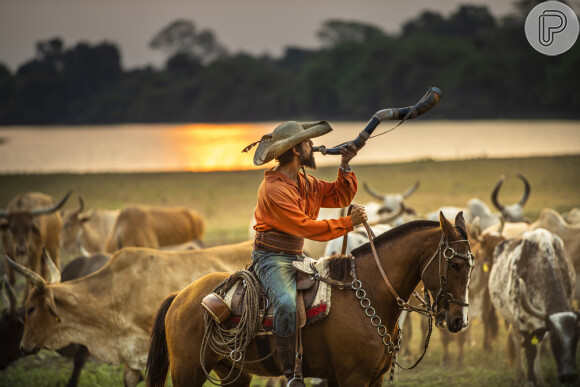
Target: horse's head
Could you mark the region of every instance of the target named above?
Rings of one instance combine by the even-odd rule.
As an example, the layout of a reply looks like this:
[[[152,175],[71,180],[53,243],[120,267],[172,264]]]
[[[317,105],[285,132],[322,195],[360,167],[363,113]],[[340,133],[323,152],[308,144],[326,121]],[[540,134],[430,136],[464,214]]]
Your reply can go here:
[[[433,305],[437,317],[436,324],[438,326],[446,324],[449,332],[457,332],[468,325],[467,307],[469,302],[468,293],[469,282],[474,260],[468,240],[465,222],[462,212],[459,212],[455,219],[455,226],[448,221],[440,211],[440,226],[442,230],[442,235],[437,249],[422,269],[421,278],[426,288],[435,298]]]

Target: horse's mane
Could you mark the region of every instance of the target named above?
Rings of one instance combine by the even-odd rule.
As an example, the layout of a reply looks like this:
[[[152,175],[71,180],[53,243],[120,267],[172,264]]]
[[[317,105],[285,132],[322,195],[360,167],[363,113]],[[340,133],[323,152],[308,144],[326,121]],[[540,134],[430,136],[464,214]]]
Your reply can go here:
[[[395,239],[413,230],[419,229],[439,227],[439,222],[423,220],[418,220],[403,224],[384,233],[373,240],[376,247],[387,241]],[[347,257],[336,256],[329,259],[329,272],[331,278],[340,281],[345,281],[350,272],[350,264],[351,258]],[[369,243],[368,242],[353,250],[351,253],[354,257],[373,252],[372,251]]]

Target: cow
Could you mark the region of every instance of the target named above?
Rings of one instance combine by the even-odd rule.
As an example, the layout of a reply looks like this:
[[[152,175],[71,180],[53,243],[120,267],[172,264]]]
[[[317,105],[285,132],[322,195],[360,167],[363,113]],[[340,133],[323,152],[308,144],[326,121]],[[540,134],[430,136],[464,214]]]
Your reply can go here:
[[[4,307],[0,320],[0,362],[0,370],[4,369],[11,363],[21,358],[23,354],[20,350],[20,342],[22,338],[24,327],[24,320],[25,314],[24,307],[16,308],[16,301],[15,292],[7,281],[3,281],[4,283],[3,291]],[[72,280],[87,275],[96,271],[101,268],[110,260],[110,256],[102,254],[97,254],[90,257],[81,256],[74,259],[65,266],[61,274],[61,281],[63,282]],[[89,357],[89,353],[87,347],[77,344],[71,344],[56,351],[63,356],[74,359],[74,365],[72,374],[67,383],[67,387],[72,387],[77,386],[82,369]]]
[[[492,191],[491,199],[493,204],[500,212],[496,213],[492,212],[488,206],[481,200],[477,198],[469,199],[467,208],[455,207],[443,207],[426,215],[426,220],[437,220],[441,210],[446,217],[452,217],[461,211],[463,211],[467,223],[472,223],[474,219],[479,218],[480,227],[484,230],[499,224],[501,219],[506,222],[523,222],[530,223],[530,220],[523,215],[523,209],[529,197],[530,191],[530,185],[527,179],[521,174],[516,174],[524,182],[524,191],[520,200],[516,203],[509,205],[505,205],[500,204],[498,197],[500,189],[506,176],[502,176]]]
[[[37,274],[7,258],[9,263],[35,286],[25,304],[26,314],[21,348],[24,353],[37,353],[41,348],[56,350],[73,343],[81,344],[87,347],[91,355],[109,364],[125,364],[124,382],[126,386],[134,387],[142,378],[141,370],[145,370],[149,346],[149,337],[154,315],[161,301],[169,294],[180,290],[205,274],[218,271],[229,272],[243,269],[250,260],[253,240],[239,243],[181,252],[165,252],[153,249],[129,247],[116,252],[108,263],[99,271],[74,281],[61,283],[59,271],[45,259],[51,271],[50,279],[45,280]]]
[[[155,208],[150,208],[134,205],[130,205],[121,210],[113,228],[107,238],[105,251],[111,254],[124,247],[140,247],[159,248],[163,246],[175,245],[195,240],[202,240],[205,233],[205,219],[199,214],[193,210],[181,207]]]
[[[60,233],[62,226],[61,216],[58,211],[65,203],[73,191],[69,191],[62,199],[55,203],[51,197],[43,193],[35,192],[20,194],[12,199],[5,210],[0,210],[0,228],[2,232],[2,241],[4,253],[20,264],[45,277],[46,271],[41,259],[42,247],[45,246],[57,267],[60,267]],[[6,266],[8,280],[11,286],[15,286],[15,277],[12,267]],[[24,300],[30,289],[27,284],[24,293]]]
[[[501,204],[498,198],[499,192],[505,178],[505,176],[501,176],[492,193],[491,199],[493,204],[500,212],[502,217],[504,218],[506,222],[521,222],[532,223],[528,218],[524,216],[523,209],[530,195],[530,185],[527,179],[522,175],[518,173],[516,176],[521,179],[524,184],[524,191],[520,199],[517,203],[510,205],[505,205]]]
[[[120,211],[118,210],[92,209],[84,212],[84,201],[81,195],[78,199],[80,205],[78,209],[65,209],[60,212],[63,219],[63,225],[61,233],[61,248],[70,253],[79,253],[87,257],[94,254],[103,253],[105,250],[105,242],[113,226]]]
[[[562,384],[575,382],[577,378],[575,362],[576,347],[578,340],[578,314],[572,307],[572,298],[576,276],[571,260],[565,250],[562,240],[556,235],[544,229],[539,228],[524,233],[521,237],[501,242],[495,249],[494,264],[490,272],[489,285],[490,296],[494,306],[510,325],[509,334],[511,345],[507,348],[516,348],[517,374],[518,379],[526,379],[526,383],[531,385],[544,383],[539,361],[540,348],[548,331],[551,346],[557,366],[559,380]],[[521,355],[523,348],[527,362],[527,375],[524,377],[524,362]]]

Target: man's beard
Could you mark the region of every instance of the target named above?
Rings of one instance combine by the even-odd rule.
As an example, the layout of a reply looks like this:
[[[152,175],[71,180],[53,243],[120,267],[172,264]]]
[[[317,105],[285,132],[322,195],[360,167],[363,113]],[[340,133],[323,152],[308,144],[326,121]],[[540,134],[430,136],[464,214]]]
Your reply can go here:
[[[316,169],[316,164],[314,156],[314,152],[310,151],[310,155],[306,155],[302,150],[300,153],[300,161],[301,165],[307,168],[314,170]]]

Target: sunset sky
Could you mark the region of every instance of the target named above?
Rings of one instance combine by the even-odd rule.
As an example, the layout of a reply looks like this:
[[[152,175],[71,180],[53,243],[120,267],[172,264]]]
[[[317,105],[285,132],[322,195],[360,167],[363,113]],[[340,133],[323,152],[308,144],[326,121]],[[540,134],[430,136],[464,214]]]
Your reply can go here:
[[[361,21],[375,25],[390,33],[397,33],[405,22],[417,16],[424,10],[433,10],[449,16],[460,4],[486,5],[494,16],[500,17],[513,11],[512,0],[379,0],[299,0],[289,1],[267,0],[230,0],[210,1],[188,0],[101,0],[97,1],[79,0],[0,0],[0,61],[14,70],[25,61],[33,58],[35,42],[55,37],[62,37],[67,48],[82,41],[93,43],[105,41],[116,43],[120,49],[124,68],[132,68],[152,64],[159,67],[164,61],[163,55],[149,48],[148,44],[152,37],[164,27],[178,18],[192,20],[199,29],[211,29],[225,46],[233,53],[243,51],[253,54],[269,53],[274,56],[280,55],[284,47],[291,46],[313,48],[318,46],[316,32],[325,20],[334,19]]]

